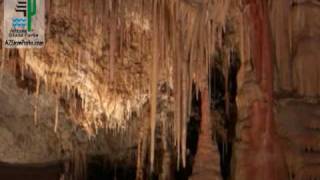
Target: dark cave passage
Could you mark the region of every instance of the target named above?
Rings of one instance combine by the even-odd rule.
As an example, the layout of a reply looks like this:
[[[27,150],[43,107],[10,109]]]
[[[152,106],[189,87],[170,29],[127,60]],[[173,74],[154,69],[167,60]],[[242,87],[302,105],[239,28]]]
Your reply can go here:
[[[229,61],[230,65],[227,72],[228,73],[228,77],[227,81],[222,69],[222,65],[217,65],[212,68],[210,86],[211,84],[211,110],[217,112],[221,118],[216,121],[218,122],[212,122],[213,126],[215,139],[217,143],[220,155],[220,163],[222,178],[226,180],[230,178],[231,170],[231,163],[233,148],[233,143],[235,136],[235,129],[237,117],[237,107],[236,103],[237,89],[237,74],[240,67],[240,61],[239,57],[237,53],[232,51],[230,55]]]
[[[177,172],[176,170],[175,179],[187,180],[192,174],[192,170],[194,162],[194,158],[197,152],[197,147],[200,130],[201,112],[200,113],[201,98],[200,93],[196,92],[195,87],[193,84],[192,95],[192,105],[191,116],[188,123],[187,128],[188,129],[187,136],[187,149],[189,150],[187,154],[187,163],[185,168],[183,168],[178,171]]]
[[[213,136],[217,143],[220,157],[220,165],[222,178],[226,180],[230,178],[231,170],[231,163],[234,139],[235,137],[235,128],[237,117],[236,94],[237,96],[237,76],[240,66],[240,60],[238,54],[235,52],[231,52],[229,62],[230,60],[230,65],[228,69],[228,78],[227,82],[221,68],[223,65],[213,66],[211,73],[211,77],[210,81],[211,91],[211,111],[214,111],[218,113],[220,117],[217,121],[212,123],[213,132]],[[187,145],[189,152],[187,156],[188,163],[186,167],[176,172],[175,179],[188,179],[192,175],[195,156],[197,152],[197,147],[200,130],[201,116],[201,95],[195,91],[193,87],[192,108],[192,113],[188,124]],[[226,98],[226,94],[227,92],[228,98]],[[216,120],[217,118],[212,118]],[[226,92],[226,88],[228,88]]]
[[[85,167],[81,167],[86,172],[82,172],[80,176],[78,175],[74,176],[73,172],[69,172],[73,169],[72,165],[70,166],[69,161],[51,162],[40,164],[16,164],[0,163],[0,175],[1,179],[8,180],[61,180],[62,174],[65,180],[71,179],[80,180],[104,180],[108,179],[127,180],[135,180],[136,169],[134,165],[131,166],[125,163],[119,164],[118,162],[117,164],[106,161],[104,156],[92,156],[88,157],[88,161]],[[69,168],[68,172],[66,174],[66,167],[67,163]]]
[[[4,180],[45,180],[43,179],[50,180],[59,180],[61,172],[63,171],[63,168],[62,163],[54,162],[53,163],[37,164],[16,164],[0,163],[0,178]]]
[[[136,175],[136,168],[134,165],[130,166],[126,165],[125,163],[121,164],[114,164],[110,162],[105,161],[102,157],[94,157],[88,167],[88,171],[87,180],[103,180],[107,179],[128,180],[135,180]]]

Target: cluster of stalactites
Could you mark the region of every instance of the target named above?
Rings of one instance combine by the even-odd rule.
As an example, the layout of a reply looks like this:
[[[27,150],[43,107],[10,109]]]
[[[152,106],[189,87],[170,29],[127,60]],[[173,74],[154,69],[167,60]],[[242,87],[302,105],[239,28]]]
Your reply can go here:
[[[107,61],[108,71],[104,75],[108,78],[101,82],[112,86],[114,77],[114,64],[117,58],[123,57],[124,53],[124,47],[132,33],[126,26],[126,16],[132,12],[138,14],[142,20],[150,21],[150,27],[144,22],[139,22],[144,28],[147,33],[151,33],[151,45],[150,43],[152,58],[150,76],[149,78],[150,82],[149,94],[151,111],[150,112],[149,131],[151,139],[150,144],[150,165],[152,170],[154,165],[155,139],[155,132],[157,121],[157,96],[158,82],[161,69],[170,70],[167,79],[173,85],[174,95],[174,118],[173,122],[166,122],[172,125],[172,134],[174,134],[174,143],[176,147],[178,164],[186,165],[186,148],[187,122],[189,118],[191,107],[191,100],[192,84],[194,83],[198,89],[207,84],[211,63],[211,57],[215,50],[217,45],[220,46],[230,0],[206,0],[201,2],[188,0],[95,0],[91,2],[83,0],[78,1],[74,0],[68,1],[66,0],[56,1],[50,0],[47,9],[54,14],[63,14],[72,18],[74,23],[78,23],[79,38],[84,33],[92,33],[100,29],[95,27],[99,24],[103,24],[101,30],[106,37],[101,38],[108,40],[108,57]],[[139,40],[140,46],[139,53],[142,54],[148,47],[148,39],[141,35]],[[55,82],[60,84],[56,92],[67,87],[75,92],[82,92],[75,87],[69,87],[61,82]],[[37,90],[36,94],[39,94],[39,88],[41,80],[47,83],[45,74],[37,76]],[[59,110],[57,104],[56,113],[56,122],[55,131],[57,126]],[[82,57],[80,56],[72,61],[78,61],[80,68],[83,61],[78,59]],[[60,9],[54,6],[62,5],[65,3],[66,8]],[[82,23],[82,19],[86,19],[89,18],[89,23]],[[91,14],[83,10],[92,8],[92,14]],[[49,15],[48,26],[53,22]],[[99,61],[96,59],[86,59],[86,61]],[[78,46],[78,51],[81,52],[82,46]]]
[[[56,43],[47,43],[52,52],[48,56],[53,58],[51,60],[41,58],[45,52],[39,51],[27,51],[28,57],[24,58],[24,62],[40,77],[39,81],[44,82],[45,86],[54,91],[58,98],[63,95],[68,98],[72,119],[79,120],[89,135],[94,135],[98,128],[103,128],[121,131],[125,130],[127,121],[130,117],[132,111],[138,110],[146,100],[146,96],[142,90],[138,89],[136,84],[126,82],[126,78],[118,78],[116,72],[120,63],[129,58],[129,53],[139,54],[140,59],[144,54],[143,49],[149,49],[146,42],[144,47],[141,42],[139,52],[129,50],[132,37],[130,23],[136,23],[137,15],[134,3],[117,1],[96,0],[91,3],[84,1],[69,1],[59,0],[57,1],[49,1],[47,9],[50,13],[47,25],[59,33],[57,25],[60,19],[67,19],[66,24],[70,23],[69,28],[73,35],[77,36],[78,40],[73,40],[69,38],[60,40]],[[148,23],[144,21],[139,26],[139,35],[148,30]],[[55,122],[58,122],[59,108],[57,104]],[[48,36],[52,37],[56,35],[48,31]],[[72,46],[72,50],[68,49],[69,44]],[[60,41],[65,41],[62,46]],[[35,109],[35,121],[37,115]]]
[[[211,0],[200,3],[191,1],[173,0],[152,0],[152,20],[153,46],[153,67],[151,75],[151,119],[150,127],[151,133],[150,164],[152,169],[154,161],[154,156],[156,117],[156,101],[157,67],[160,61],[172,61],[172,74],[174,94],[174,111],[175,117],[173,123],[174,142],[177,150],[178,169],[181,161],[184,167],[186,164],[186,148],[187,122],[189,118],[191,107],[191,95],[193,82],[197,88],[208,85],[208,78],[211,65],[211,57],[215,50],[216,45],[221,46],[222,37],[221,37],[229,4],[229,0]]]

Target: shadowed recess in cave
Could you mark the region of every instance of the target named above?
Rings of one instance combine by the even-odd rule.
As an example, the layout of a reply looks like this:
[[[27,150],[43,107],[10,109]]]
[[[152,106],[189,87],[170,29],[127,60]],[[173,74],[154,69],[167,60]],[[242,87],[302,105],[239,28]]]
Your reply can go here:
[[[212,68],[211,75],[211,95],[212,101],[211,107],[214,112],[212,116],[221,117],[219,118],[215,118],[212,124],[214,130],[213,139],[217,142],[218,146],[220,155],[220,162],[222,178],[226,180],[230,178],[231,165],[231,161],[233,149],[232,147],[235,139],[235,129],[237,118],[237,107],[236,103],[237,87],[237,74],[239,70],[240,66],[240,60],[237,52],[232,51],[229,58],[227,60],[230,64],[225,71],[222,64],[217,64]],[[222,62],[221,58],[223,57],[220,50],[216,58],[218,58],[217,63]]]
[[[188,123],[187,130],[188,128],[187,137],[187,147],[188,151],[187,156],[187,162],[186,167],[181,169],[178,172],[177,170],[175,175],[176,179],[180,179],[187,180],[192,174],[192,168],[194,163],[194,159],[197,151],[197,147],[200,130],[201,113],[200,111],[201,97],[195,89],[195,86],[193,86],[192,91],[192,108],[191,112],[192,112]]]

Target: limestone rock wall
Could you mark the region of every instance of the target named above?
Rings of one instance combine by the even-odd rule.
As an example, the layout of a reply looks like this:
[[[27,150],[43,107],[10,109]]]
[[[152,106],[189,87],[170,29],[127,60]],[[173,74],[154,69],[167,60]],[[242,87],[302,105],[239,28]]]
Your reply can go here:
[[[320,79],[320,24],[319,26],[320,10],[319,1],[311,0],[295,0],[291,1],[285,0],[271,2],[270,20],[273,32],[273,40],[275,47],[275,57],[277,64],[275,74],[275,90],[279,96],[275,103],[275,112],[276,128],[280,139],[282,143],[282,148],[284,152],[289,174],[289,179],[316,179],[320,177],[318,163],[319,152],[318,141],[319,133],[318,129],[319,125],[319,115],[318,111],[319,107]]]
[[[320,61],[319,50],[320,27],[318,19],[320,18],[320,7],[318,1],[309,0],[299,1],[280,0],[278,1],[273,1],[270,5],[270,20],[273,33],[273,41],[275,45],[276,72],[275,83],[276,91],[280,94],[289,93],[304,97],[318,98],[320,93],[319,84],[320,81],[319,76],[320,69],[319,68]]]

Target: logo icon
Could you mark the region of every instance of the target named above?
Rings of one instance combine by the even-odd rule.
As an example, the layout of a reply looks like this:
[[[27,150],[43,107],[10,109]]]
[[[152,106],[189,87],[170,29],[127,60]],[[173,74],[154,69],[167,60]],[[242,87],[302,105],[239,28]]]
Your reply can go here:
[[[27,14],[27,5],[25,1],[19,0],[18,1],[16,7],[16,12],[22,12],[24,16],[25,18]]]
[[[16,7],[16,12],[20,12],[24,14],[22,15],[25,17],[27,17],[27,23],[28,31],[30,32],[32,29],[32,17],[36,15],[37,9],[37,1],[35,0],[27,0],[27,3],[26,0],[18,0]]]
[[[45,12],[44,0],[4,0],[4,29],[3,33],[4,41],[4,46],[7,48],[30,48],[34,47],[38,48],[44,46]]]

